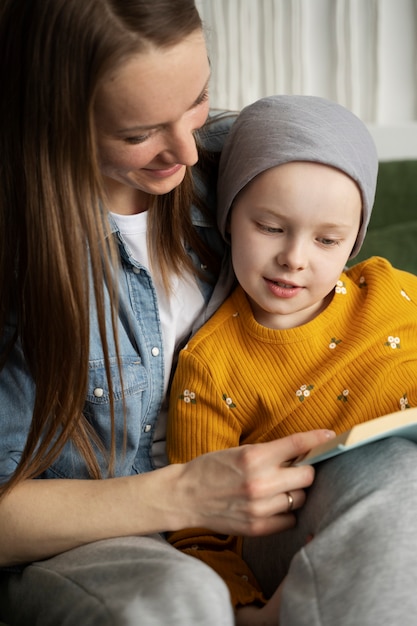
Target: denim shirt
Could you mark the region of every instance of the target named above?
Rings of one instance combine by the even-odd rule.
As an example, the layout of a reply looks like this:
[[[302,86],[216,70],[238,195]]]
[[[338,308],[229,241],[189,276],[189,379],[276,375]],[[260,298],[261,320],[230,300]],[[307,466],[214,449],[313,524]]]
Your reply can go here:
[[[163,400],[164,378],[164,348],[155,287],[149,272],[132,258],[115,223],[111,222],[113,233],[119,244],[121,267],[117,279],[120,290],[120,312],[118,320],[119,348],[122,371],[123,390],[121,384],[112,332],[108,338],[115,416],[116,442],[116,459],[115,476],[146,472],[153,469],[152,444],[157,420]],[[30,427],[35,397],[35,385],[28,371],[19,340],[15,344],[0,375],[0,482],[5,481],[15,470],[23,450]],[[102,440],[106,449],[110,450],[110,400],[102,348],[95,311],[93,307],[90,313],[90,354],[88,388],[84,413]],[[193,332],[215,311],[228,294],[233,279],[226,250],[224,258],[224,271],[214,289],[209,282],[198,281],[207,307],[195,324]],[[85,464],[73,444],[69,441],[55,462],[40,478],[88,478],[88,473]],[[200,131],[200,142],[209,150],[220,151],[233,118],[227,116]],[[192,207],[193,223],[207,243],[219,252],[225,247],[216,229],[210,226],[196,207]],[[211,208],[215,210],[215,190],[203,189],[201,180],[196,179],[196,185],[204,195]],[[10,321],[1,343],[14,333],[14,323]],[[126,449],[123,454],[124,408],[126,417],[127,433]],[[104,478],[107,471],[107,461],[98,456]],[[192,250],[188,250],[195,266],[200,268],[200,261]],[[106,309],[107,328],[111,329],[109,305]]]

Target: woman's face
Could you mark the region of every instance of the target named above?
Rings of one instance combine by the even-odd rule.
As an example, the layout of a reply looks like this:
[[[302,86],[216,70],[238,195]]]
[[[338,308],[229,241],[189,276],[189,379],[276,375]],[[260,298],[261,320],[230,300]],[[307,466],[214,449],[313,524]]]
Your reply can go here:
[[[197,163],[197,151],[193,132],[204,124],[208,114],[208,85],[210,70],[204,37],[202,31],[197,31],[170,48],[157,48],[149,47],[148,51],[133,57],[107,76],[98,90],[95,112],[100,164],[108,197],[110,210],[116,213],[132,214],[147,210],[147,195],[158,195],[167,193],[180,184],[184,178],[186,167]]]

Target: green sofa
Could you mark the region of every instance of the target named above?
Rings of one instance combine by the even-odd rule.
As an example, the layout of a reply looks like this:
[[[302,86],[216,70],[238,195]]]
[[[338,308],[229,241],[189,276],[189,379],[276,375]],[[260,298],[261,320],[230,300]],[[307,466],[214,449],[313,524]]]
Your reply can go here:
[[[417,160],[380,161],[375,203],[365,241],[360,253],[349,265],[375,255],[387,258],[395,266],[413,273],[417,275]]]

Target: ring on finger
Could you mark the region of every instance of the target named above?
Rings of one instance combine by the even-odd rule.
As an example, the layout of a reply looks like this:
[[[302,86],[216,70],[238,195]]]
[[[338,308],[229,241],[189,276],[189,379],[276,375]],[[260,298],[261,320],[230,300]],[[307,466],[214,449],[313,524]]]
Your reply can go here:
[[[294,499],[290,492],[285,492],[286,497],[287,495],[288,503],[287,512],[291,512],[292,508],[293,510],[294,503]]]

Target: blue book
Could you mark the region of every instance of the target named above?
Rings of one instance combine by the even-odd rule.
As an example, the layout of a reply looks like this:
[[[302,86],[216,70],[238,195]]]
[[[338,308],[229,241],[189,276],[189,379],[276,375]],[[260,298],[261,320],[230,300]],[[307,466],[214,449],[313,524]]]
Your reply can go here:
[[[296,459],[292,465],[311,465],[351,450],[358,447],[363,446],[380,439],[391,437],[402,437],[413,441],[417,443],[417,407],[388,414],[356,425],[349,430],[324,443],[315,447],[305,455]]]

